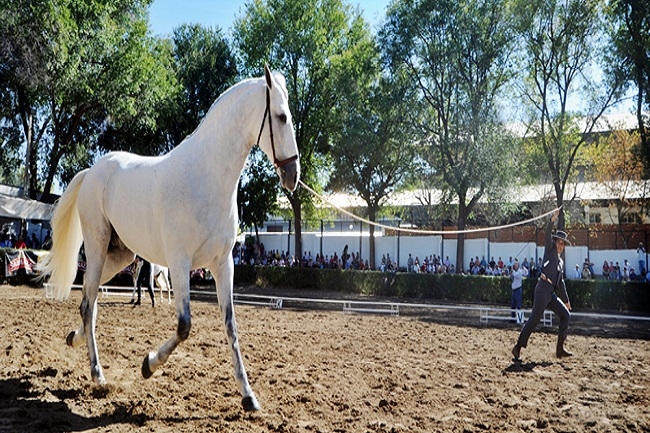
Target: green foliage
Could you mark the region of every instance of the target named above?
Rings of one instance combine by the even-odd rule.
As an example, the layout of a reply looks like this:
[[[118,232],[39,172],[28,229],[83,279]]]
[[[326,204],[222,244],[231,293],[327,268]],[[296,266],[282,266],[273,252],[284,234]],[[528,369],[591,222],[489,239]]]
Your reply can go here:
[[[237,197],[238,208],[240,209],[239,221],[241,229],[253,228],[257,231],[267,219],[269,214],[273,214],[277,212],[278,206],[277,198],[278,194],[278,187],[277,176],[271,164],[266,158],[260,148],[255,147],[249,156],[247,166],[240,180],[239,189]]]
[[[413,300],[439,301],[488,305],[500,305],[506,308],[510,306],[511,298],[510,278],[444,274],[386,273],[367,271],[324,270],[308,268],[264,267],[244,265],[235,266],[235,284],[279,288],[330,291],[360,295],[372,295]],[[573,308],[579,310],[626,311],[650,314],[650,291],[647,283],[629,282],[616,282],[601,280],[566,280],[567,289]],[[524,279],[523,292],[524,308],[531,308],[536,279]]]
[[[624,83],[621,88],[636,87],[636,113],[639,124],[638,128],[642,144],[642,161],[644,161],[646,178],[650,176],[650,130],[648,126],[650,119],[646,112],[650,109],[650,47],[650,2],[643,0],[614,0],[609,3],[607,10],[610,25],[609,30],[612,41],[604,60],[604,69],[613,86],[620,82]]]
[[[371,221],[376,221],[382,205],[392,193],[403,186],[408,175],[412,172],[418,153],[414,131],[406,115],[413,100],[409,86],[399,75],[392,79],[381,76],[379,70],[371,61],[367,70],[358,77],[354,83],[348,83],[346,96],[338,108],[342,122],[341,130],[333,134],[333,144],[331,150],[332,165],[334,170],[330,179],[329,188],[335,191],[344,191],[356,194],[366,203],[368,216]],[[374,238],[371,234],[369,258],[370,263],[375,263]],[[367,80],[373,80],[368,84],[363,82]]]
[[[347,82],[344,75],[362,70],[368,59],[369,30],[358,12],[353,12],[350,6],[339,0],[254,0],[246,4],[244,14],[234,23],[234,40],[244,75],[261,75],[265,63],[275,70],[281,71],[286,78],[289,100],[301,163],[301,179],[310,186],[319,185],[323,175],[321,168],[331,142],[330,136],[342,126],[336,109],[343,96],[343,90],[336,86]],[[310,212],[311,198],[304,189],[298,188],[294,193],[285,192],[291,204],[296,224],[296,251],[301,251],[300,224],[303,211]]]
[[[221,29],[207,28],[197,24],[185,24],[173,30],[172,42],[173,69],[180,86],[179,91],[173,100],[173,104],[168,115],[160,127],[165,133],[168,149],[172,148],[193,132],[218,97],[229,87],[234,84],[238,75],[235,56],[231,49],[228,41],[223,35]]]
[[[504,188],[510,185],[516,171],[515,140],[502,125],[497,112],[497,98],[514,73],[509,62],[514,46],[512,18],[506,1],[464,0],[460,2],[454,1],[401,0],[391,3],[386,21],[379,37],[387,60],[393,71],[405,70],[419,95],[419,103],[414,106],[414,122],[419,131],[423,187],[438,179],[437,185],[442,191],[441,201],[445,203],[457,202],[457,226],[459,230],[465,229],[467,220],[479,200],[490,196],[502,200]],[[463,263],[464,237],[460,235],[456,262]]]
[[[157,118],[157,108],[161,100],[167,98],[172,88],[172,79],[162,52],[154,39],[149,36],[147,20],[148,0],[103,1],[45,0],[35,2],[19,0],[9,2],[3,10],[4,24],[13,34],[11,43],[2,47],[0,70],[10,78],[3,82],[3,92],[13,98],[12,104],[17,108],[15,115],[23,126],[22,133],[33,153],[29,155],[27,164],[32,180],[39,176],[47,194],[57,174],[65,183],[77,171],[92,162],[99,152],[125,147],[124,142],[143,142],[142,137],[152,137]],[[129,140],[125,137],[127,129],[134,133]],[[132,143],[128,150],[139,150],[138,145]]]
[[[514,4],[521,14],[526,16],[518,30],[524,47],[519,53],[523,71],[523,99],[528,111],[528,136],[533,137],[529,143],[528,153],[536,158],[534,164],[538,169],[538,179],[549,180],[554,184],[557,206],[561,206],[565,200],[564,193],[567,183],[575,180],[576,170],[575,163],[580,149],[602,114],[612,105],[620,91],[620,85],[616,83],[606,89],[591,71],[596,55],[601,52],[598,45],[602,27],[601,2],[597,0],[577,0],[530,2],[519,0]],[[569,104],[572,98],[578,97],[585,102],[572,110]],[[563,212],[558,223],[558,228],[565,228]],[[582,125],[577,122],[578,118],[586,116]]]

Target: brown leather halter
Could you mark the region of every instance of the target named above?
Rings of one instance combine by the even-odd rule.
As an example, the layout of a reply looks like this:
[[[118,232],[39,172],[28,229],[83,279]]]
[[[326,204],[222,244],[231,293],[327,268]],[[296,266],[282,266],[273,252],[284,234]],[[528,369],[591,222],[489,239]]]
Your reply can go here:
[[[287,158],[283,160],[278,160],[276,155],[272,125],[272,121],[270,111],[270,91],[268,87],[266,89],[266,107],[260,130],[258,135],[257,144],[258,146],[267,116],[268,116],[268,121],[270,136],[271,145],[273,156],[273,163],[276,168],[280,168],[289,163],[298,159],[298,155],[297,154],[291,157]]]

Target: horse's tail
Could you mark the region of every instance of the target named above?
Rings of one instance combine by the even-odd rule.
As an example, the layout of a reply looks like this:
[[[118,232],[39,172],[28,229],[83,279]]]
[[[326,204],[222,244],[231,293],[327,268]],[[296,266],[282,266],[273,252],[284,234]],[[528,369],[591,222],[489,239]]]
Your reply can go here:
[[[77,200],[79,191],[88,170],[84,170],[75,176],[57,203],[51,222],[52,230],[52,248],[40,267],[44,275],[50,274],[49,282],[52,287],[54,298],[61,301],[67,299],[70,293],[72,285],[76,276],[78,267],[78,256],[83,240],[80,220],[77,207]]]

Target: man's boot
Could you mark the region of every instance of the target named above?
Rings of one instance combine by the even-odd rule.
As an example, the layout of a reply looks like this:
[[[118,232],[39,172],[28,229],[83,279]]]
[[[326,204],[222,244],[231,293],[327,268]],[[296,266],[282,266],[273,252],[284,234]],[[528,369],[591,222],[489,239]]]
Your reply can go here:
[[[556,351],[556,356],[559,358],[568,357],[573,356],[573,353],[566,351],[563,346],[565,341],[566,337],[560,337],[559,335],[558,339]]]

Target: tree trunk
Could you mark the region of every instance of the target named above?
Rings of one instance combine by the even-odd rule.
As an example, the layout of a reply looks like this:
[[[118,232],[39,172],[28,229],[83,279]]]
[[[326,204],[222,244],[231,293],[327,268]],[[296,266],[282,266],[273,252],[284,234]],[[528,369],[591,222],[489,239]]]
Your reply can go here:
[[[636,115],[638,123],[638,128],[640,136],[641,142],[642,154],[645,158],[644,170],[647,176],[650,174],[650,163],[647,162],[650,160],[650,143],[648,143],[648,138],[646,135],[646,129],[644,124],[643,111],[643,88],[639,83],[639,89],[637,97],[637,102]]]
[[[465,234],[460,232],[457,236],[457,242],[456,265],[456,273],[462,273],[464,266],[464,250]],[[459,212],[457,228],[459,230],[465,230],[469,209],[465,204],[464,197],[459,200]]]
[[[369,224],[369,243],[368,262],[371,270],[376,270],[375,261],[375,256],[376,258],[375,249],[375,238],[374,236],[375,228],[374,224]],[[376,222],[376,214],[377,214],[376,210],[369,207],[368,210],[369,213],[368,218],[372,223]]]
[[[294,245],[296,260],[301,264],[302,254],[302,228],[301,205],[301,200],[297,192],[288,195],[289,200],[292,207],[293,212],[294,216],[294,223],[295,234]]]
[[[24,173],[23,186],[23,197],[27,197],[32,199],[36,199],[37,191],[37,151],[36,140],[34,130],[34,115],[32,111],[31,104],[24,89],[21,87],[16,91],[18,110],[22,123],[26,144]]]

